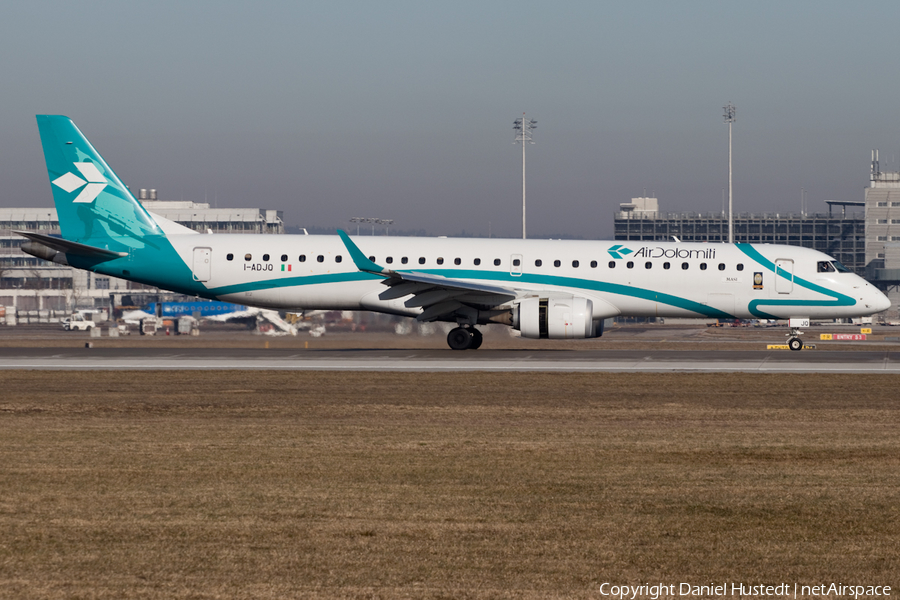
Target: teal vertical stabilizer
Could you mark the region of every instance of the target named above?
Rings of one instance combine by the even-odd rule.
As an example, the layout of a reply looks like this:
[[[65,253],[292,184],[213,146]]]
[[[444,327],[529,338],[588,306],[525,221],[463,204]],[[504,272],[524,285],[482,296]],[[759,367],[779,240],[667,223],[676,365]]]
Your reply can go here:
[[[151,239],[164,236],[163,231],[135,198],[76,126],[70,118],[57,115],[37,115],[37,121],[62,236],[66,239],[114,251],[129,252],[144,248],[147,243],[156,246]]]
[[[85,269],[184,293],[206,296],[205,286],[193,278],[190,269],[176,251],[161,227],[134,197],[69,117],[54,115],[37,115],[37,121],[62,236],[68,243],[38,240],[54,249],[65,252],[67,263],[77,268]]]

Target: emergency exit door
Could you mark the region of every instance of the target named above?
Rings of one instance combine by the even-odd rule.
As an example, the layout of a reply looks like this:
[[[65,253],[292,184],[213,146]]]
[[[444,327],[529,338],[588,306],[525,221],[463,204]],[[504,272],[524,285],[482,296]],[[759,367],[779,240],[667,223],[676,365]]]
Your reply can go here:
[[[521,276],[523,271],[522,270],[522,265],[523,259],[522,255],[518,254],[513,254],[510,258],[510,274],[513,276]]]

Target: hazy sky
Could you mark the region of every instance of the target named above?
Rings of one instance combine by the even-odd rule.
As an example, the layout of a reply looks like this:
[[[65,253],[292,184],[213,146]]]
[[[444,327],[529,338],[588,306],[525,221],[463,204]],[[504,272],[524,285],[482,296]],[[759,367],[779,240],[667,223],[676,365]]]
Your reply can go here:
[[[734,129],[735,203],[738,211],[799,211],[801,187],[807,190],[811,210],[825,210],[824,200],[861,200],[868,180],[870,149],[880,148],[883,168],[896,168],[900,158],[900,124],[895,114],[900,85],[894,60],[900,53],[900,2],[802,1],[454,2],[292,2],[158,1],[144,3],[83,1],[75,2],[4,2],[0,8],[0,206],[48,206],[52,201],[34,116],[41,113],[70,115],[130,188],[157,188],[161,198],[216,202],[221,207],[281,208],[289,225],[349,227],[353,216],[392,218],[399,229],[425,229],[436,235],[469,232],[513,237],[521,234],[521,150],[513,141],[512,121],[524,112],[539,123],[527,155],[529,233],[611,237],[614,210],[633,196],[655,194],[666,211],[720,211],[727,180],[727,130],[721,107],[730,100],[738,107]]]

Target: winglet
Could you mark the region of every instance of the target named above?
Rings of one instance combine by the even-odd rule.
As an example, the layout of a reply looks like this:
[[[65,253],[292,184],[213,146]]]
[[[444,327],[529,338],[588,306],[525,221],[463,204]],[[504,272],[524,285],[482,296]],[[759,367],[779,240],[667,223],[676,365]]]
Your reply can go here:
[[[340,229],[336,231],[344,243],[355,265],[360,271],[379,274],[387,274],[388,272],[380,266],[368,259],[356,245],[351,241],[349,237],[344,231]]]

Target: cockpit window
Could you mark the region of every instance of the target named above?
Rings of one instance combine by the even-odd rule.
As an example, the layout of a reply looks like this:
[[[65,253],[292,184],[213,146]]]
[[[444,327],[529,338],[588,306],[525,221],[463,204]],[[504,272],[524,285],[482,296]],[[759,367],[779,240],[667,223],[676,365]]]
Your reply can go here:
[[[819,261],[817,264],[817,272],[822,273],[834,272],[836,270],[834,266],[830,262],[826,261]]]
[[[840,262],[836,260],[835,261],[831,261],[831,264],[835,267],[838,272],[851,272],[850,269],[849,269]]]

